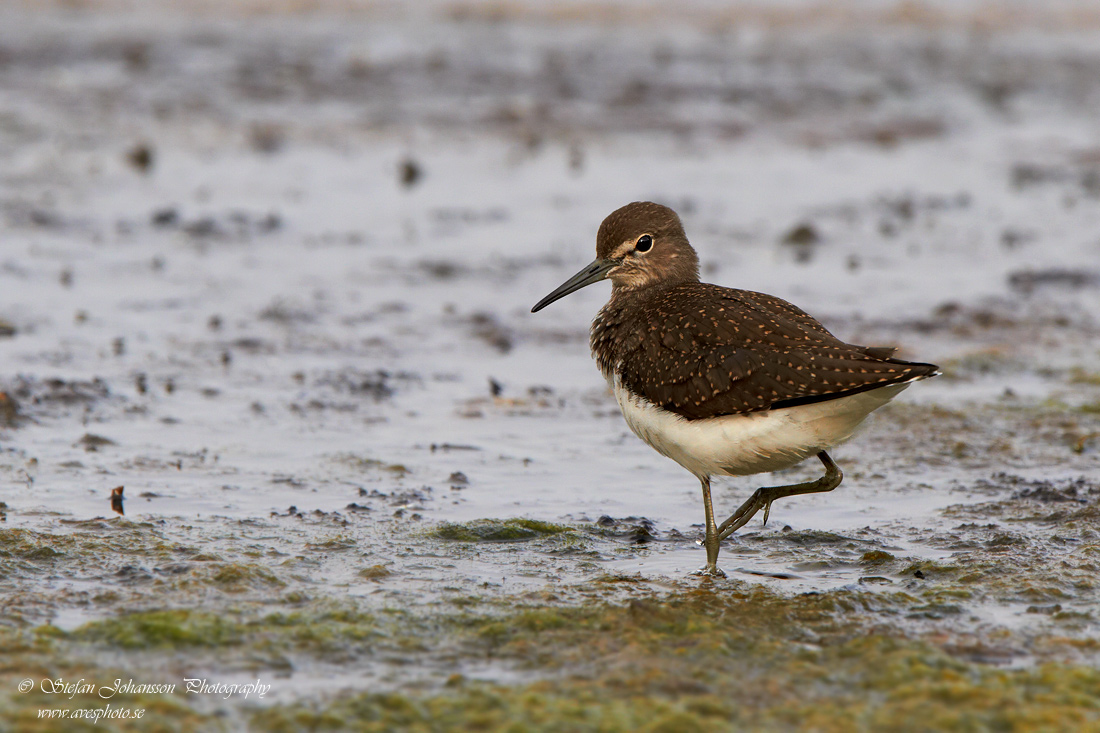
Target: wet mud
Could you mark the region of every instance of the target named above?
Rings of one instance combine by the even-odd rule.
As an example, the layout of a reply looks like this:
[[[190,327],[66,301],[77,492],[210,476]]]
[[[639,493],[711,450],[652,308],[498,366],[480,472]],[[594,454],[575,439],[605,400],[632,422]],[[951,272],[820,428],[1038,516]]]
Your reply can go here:
[[[722,11],[701,3],[676,18],[650,5],[361,7],[336,3],[212,9],[202,3],[151,3],[125,14],[115,2],[19,4],[0,9],[0,640],[0,729],[56,731],[37,711],[62,704],[56,695],[17,689],[24,678],[175,683],[190,677],[273,685],[263,699],[134,692],[117,703],[147,709],[142,721],[72,722],[68,730],[715,730],[1091,730],[1100,726],[1100,320],[1100,17],[1036,10],[994,13],[981,5]],[[942,365],[944,376],[912,386],[834,454],[846,480],[834,493],[787,499],[729,539],[719,558],[727,579],[692,577],[705,560],[698,481],[631,436],[588,353],[587,327],[606,294],[593,287],[532,315],[529,307],[592,257],[596,227],[607,212],[634,199],[656,199],[679,210],[710,282],[779,294],[815,314],[840,337]],[[716,481],[716,509],[730,513],[757,485],[807,480],[817,469],[807,464],[778,475]]]

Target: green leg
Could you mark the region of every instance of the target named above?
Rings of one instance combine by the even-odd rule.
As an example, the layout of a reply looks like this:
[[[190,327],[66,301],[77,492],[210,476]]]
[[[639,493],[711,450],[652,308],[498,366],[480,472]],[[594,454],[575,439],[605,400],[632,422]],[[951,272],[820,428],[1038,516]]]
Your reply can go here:
[[[825,476],[814,481],[791,485],[759,488],[734,514],[717,528],[717,541],[721,541],[746,524],[761,508],[765,510],[764,521],[766,525],[772,502],[778,499],[798,495],[832,491],[842,482],[843,474],[824,450],[816,454],[826,469]],[[704,492],[709,518],[711,514],[709,499],[709,485],[704,485]],[[708,541],[710,536],[708,524]]]
[[[697,572],[698,575],[707,576],[725,577],[725,573],[718,568],[717,561],[719,552],[720,540],[714,516],[710,487],[710,477],[700,477],[704,501],[705,519],[705,536],[704,543],[707,553],[707,565]]]

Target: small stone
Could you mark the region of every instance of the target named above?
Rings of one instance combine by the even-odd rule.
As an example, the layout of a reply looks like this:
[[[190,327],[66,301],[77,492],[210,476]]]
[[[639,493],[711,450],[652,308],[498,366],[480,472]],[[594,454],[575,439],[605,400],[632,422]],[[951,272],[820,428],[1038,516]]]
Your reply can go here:
[[[402,186],[407,189],[411,188],[417,184],[423,176],[423,171],[419,163],[410,157],[403,160],[399,165],[399,180]]]

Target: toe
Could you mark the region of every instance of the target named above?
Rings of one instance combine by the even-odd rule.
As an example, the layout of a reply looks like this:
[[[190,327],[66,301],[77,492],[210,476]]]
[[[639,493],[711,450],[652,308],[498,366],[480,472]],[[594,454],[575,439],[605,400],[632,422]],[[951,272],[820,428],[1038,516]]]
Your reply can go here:
[[[725,578],[726,576],[725,572],[718,568],[715,563],[710,563],[692,574],[700,577]]]

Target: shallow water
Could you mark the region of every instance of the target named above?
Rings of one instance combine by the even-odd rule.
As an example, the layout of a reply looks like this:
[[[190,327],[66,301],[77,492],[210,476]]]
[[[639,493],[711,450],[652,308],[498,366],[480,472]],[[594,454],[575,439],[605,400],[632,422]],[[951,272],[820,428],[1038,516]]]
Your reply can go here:
[[[729,584],[757,583],[782,593],[911,591],[908,566],[967,562],[965,553],[1018,529],[1020,479],[1054,488],[1095,480],[1099,447],[1096,317],[1100,303],[1100,136],[1093,113],[1100,98],[1096,29],[1023,31],[1011,24],[979,39],[964,29],[895,25],[857,36],[831,26],[796,29],[618,26],[583,17],[543,25],[527,16],[419,21],[398,13],[217,18],[153,8],[117,23],[104,14],[7,8],[1,28],[0,320],[14,333],[1,339],[0,474],[5,527],[59,536],[104,533],[111,488],[125,486],[125,517],[170,544],[186,578],[189,552],[264,567],[280,581],[246,580],[246,597],[264,605],[299,587],[316,597],[350,598],[370,609],[432,607],[470,593],[507,600],[540,591],[577,599],[595,578],[625,576],[657,589],[684,581],[703,561],[697,481],[630,435],[588,354],[586,327],[608,293],[597,285],[531,315],[530,305],[591,259],[595,230],[605,213],[632,199],[656,199],[678,208],[701,257],[706,280],[788,297],[850,342],[900,345],[902,356],[943,364],[945,377],[915,385],[834,455],[847,477],[837,492],[777,503],[766,528],[753,521],[722,550]],[[121,612],[156,607],[167,559],[72,555],[47,571],[29,561],[3,574],[6,625],[51,623],[66,631]],[[1039,635],[1052,623],[1029,602],[991,590],[976,593],[952,626]],[[440,524],[521,517],[570,526],[570,532],[519,542],[452,542],[437,536]],[[1063,546],[1056,530],[1019,530],[1033,569],[1089,545],[1090,529]],[[722,481],[715,501],[729,512],[761,481],[799,481],[817,469],[806,465],[778,476]],[[459,660],[469,678],[527,680],[511,665]],[[371,658],[347,686],[368,689],[392,673],[392,665]],[[346,676],[349,668],[304,660],[295,679]],[[1059,601],[1066,609],[1095,603],[1092,589],[1078,586]],[[1037,653],[1021,644],[997,663],[1028,665]],[[124,578],[132,592],[116,602],[91,602]],[[897,558],[887,573],[867,569],[872,551]],[[940,628],[932,611],[906,621],[908,629]],[[811,243],[786,242],[799,225],[809,226]],[[1094,636],[1092,617],[1066,634]],[[364,580],[362,568],[379,565],[388,574]]]

